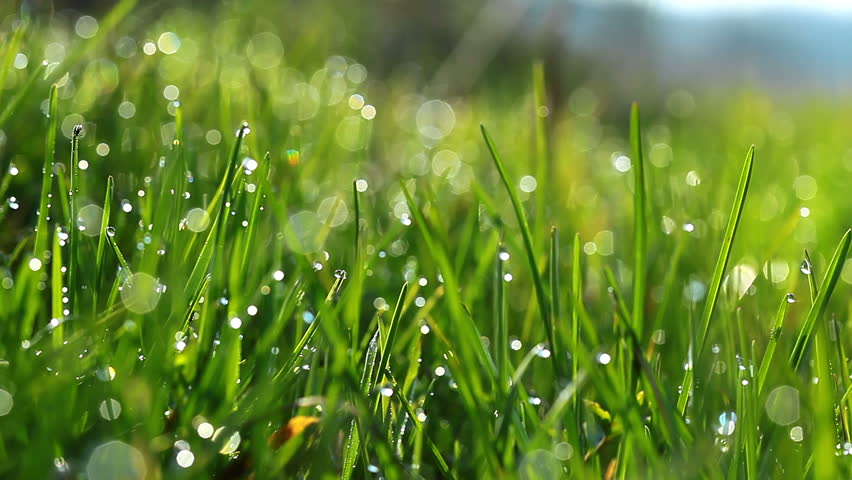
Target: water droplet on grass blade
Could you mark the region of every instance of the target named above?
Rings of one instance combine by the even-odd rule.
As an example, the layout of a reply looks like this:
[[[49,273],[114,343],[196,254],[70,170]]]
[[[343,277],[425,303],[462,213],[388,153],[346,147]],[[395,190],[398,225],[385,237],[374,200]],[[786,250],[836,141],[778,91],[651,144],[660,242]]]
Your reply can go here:
[[[111,421],[117,419],[120,415],[122,410],[121,405],[117,400],[113,399],[109,399],[101,402],[99,408],[99,412],[101,417],[106,420]]]
[[[796,302],[797,301],[795,295],[792,293],[787,293],[786,296],[786,301],[791,304]]]
[[[803,431],[801,426],[795,426],[790,429],[790,431],[789,435],[791,440],[798,443],[802,441],[803,439]]]
[[[728,436],[732,435],[736,427],[737,417],[736,412],[723,412],[719,417],[719,424],[716,429],[717,433],[721,435]]]
[[[803,274],[810,275],[812,272],[812,266],[808,259],[803,259],[803,260],[800,266],[800,270]]]

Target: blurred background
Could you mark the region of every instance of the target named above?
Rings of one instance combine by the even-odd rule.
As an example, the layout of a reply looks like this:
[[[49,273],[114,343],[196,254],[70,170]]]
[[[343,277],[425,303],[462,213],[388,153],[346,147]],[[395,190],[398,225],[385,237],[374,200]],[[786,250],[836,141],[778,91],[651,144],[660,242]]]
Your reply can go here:
[[[591,254],[612,255],[612,236],[629,238],[629,192],[632,187],[626,133],[629,104],[636,99],[643,107],[647,153],[653,169],[648,176],[665,232],[683,224],[707,224],[714,231],[726,207],[705,198],[709,190],[721,196],[733,189],[744,152],[755,143],[760,160],[751,215],[757,233],[768,226],[796,239],[781,246],[792,258],[827,234],[833,239],[852,211],[852,203],[835,201],[852,167],[848,119],[852,111],[852,3],[827,0],[650,0],[646,1],[488,0],[377,0],[368,2],[233,0],[140,1],[16,0],[0,4],[0,40],[9,41],[20,18],[35,18],[29,35],[9,68],[1,101],[20,90],[41,60],[47,60],[47,81],[60,81],[61,130],[67,138],[74,123],[85,123],[87,156],[109,160],[91,163],[91,175],[130,176],[116,187],[134,192],[134,178],[156,161],[142,153],[153,144],[171,142],[175,101],[182,102],[189,144],[198,158],[200,180],[215,178],[225,133],[247,119],[256,133],[248,142],[257,157],[265,151],[303,165],[298,182],[308,199],[318,203],[347,188],[361,174],[378,190],[394,221],[408,213],[396,184],[396,176],[428,178],[453,197],[468,198],[476,174],[484,183],[497,182],[477,131],[481,121],[493,130],[516,178],[532,178],[522,190],[538,203],[531,215],[541,228],[555,219],[592,240]],[[16,142],[43,120],[47,83],[35,83],[28,112],[0,129],[0,154],[4,165],[25,164],[42,155],[40,142]],[[36,198],[38,171],[22,169],[16,198]],[[543,116],[550,144],[547,159],[536,158],[534,121]],[[534,99],[532,66],[542,64],[545,99]],[[471,200],[446,204],[448,211],[464,212]],[[747,249],[762,244],[762,235],[746,236]],[[331,175],[316,173],[332,164],[340,168]],[[141,124],[138,119],[162,118],[159,125]],[[10,221],[30,221],[23,213]],[[109,163],[120,153],[123,164]]]

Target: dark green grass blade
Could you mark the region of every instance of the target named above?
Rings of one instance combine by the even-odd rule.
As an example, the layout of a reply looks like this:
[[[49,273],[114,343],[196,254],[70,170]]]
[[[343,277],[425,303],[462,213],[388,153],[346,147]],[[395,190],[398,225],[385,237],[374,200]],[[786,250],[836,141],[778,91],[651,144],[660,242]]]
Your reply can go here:
[[[33,254],[34,258],[44,258],[44,252],[47,248],[48,226],[50,195],[53,183],[57,121],[57,87],[55,84],[51,86],[48,103],[48,113],[44,160],[42,172],[42,184]]]
[[[416,414],[410,404],[402,393],[400,388],[396,387],[394,390],[396,398],[403,407],[406,413],[411,419],[414,426],[419,432],[423,432],[423,438],[427,445],[430,452],[437,463],[438,469],[445,478],[454,478],[450,471],[449,466],[438,448],[426,432],[422,422],[418,419]]]
[[[634,216],[634,231],[633,306],[633,327],[639,338],[643,338],[644,327],[647,263],[647,239],[648,231],[646,215],[646,208],[647,198],[644,169],[644,159],[641,141],[641,132],[639,108],[638,103],[634,102],[631,107],[630,126],[630,137],[633,154],[634,188],[633,200]]]
[[[829,300],[840,277],[843,265],[848,255],[852,236],[852,230],[847,230],[844,234],[834,253],[824,276],[818,293],[799,331],[792,351],[789,358],[789,365],[794,369],[798,370],[807,345],[814,331],[814,327],[816,323],[826,310]]]
[[[555,337],[553,319],[551,315],[547,293],[541,273],[538,268],[535,251],[529,226],[524,209],[517,194],[510,181],[502,160],[493,141],[487,131],[484,125],[481,125],[481,131],[492,158],[509,196],[522,233],[526,255],[534,283],[539,308],[544,324],[548,340],[553,351],[552,357],[555,371],[562,377],[563,366],[561,361],[564,357]]]

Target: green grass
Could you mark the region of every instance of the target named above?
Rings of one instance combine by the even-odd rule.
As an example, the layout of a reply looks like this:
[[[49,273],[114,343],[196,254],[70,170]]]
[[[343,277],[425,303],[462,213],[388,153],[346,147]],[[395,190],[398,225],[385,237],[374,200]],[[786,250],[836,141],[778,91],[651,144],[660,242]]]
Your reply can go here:
[[[852,166],[843,101],[787,105],[756,91],[697,94],[694,116],[677,116],[653,95],[639,105],[616,100],[598,103],[593,113],[557,103],[542,63],[529,58],[522,83],[485,78],[474,92],[440,98],[411,78],[345,55],[355,39],[329,39],[336,17],[331,6],[274,7],[267,18],[286,13],[314,15],[295,33],[255,13],[261,2],[156,12],[126,0],[102,17],[91,39],[73,33],[79,15],[40,12],[0,24],[0,437],[0,478],[680,478],[845,478],[852,475],[849,284],[852,205],[845,194]]]

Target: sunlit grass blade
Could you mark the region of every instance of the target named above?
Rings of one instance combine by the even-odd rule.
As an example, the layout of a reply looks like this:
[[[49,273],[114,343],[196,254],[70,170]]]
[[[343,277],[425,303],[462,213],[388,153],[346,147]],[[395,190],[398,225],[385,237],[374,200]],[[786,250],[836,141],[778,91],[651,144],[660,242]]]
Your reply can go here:
[[[54,79],[68,72],[71,67],[80,63],[80,61],[90,55],[96,49],[112,37],[111,33],[127,15],[131,13],[139,0],[120,0],[102,17],[98,23],[97,35],[86,42],[79,48],[73,49],[61,64],[61,68],[56,68],[50,73],[49,78]]]
[[[20,46],[25,33],[29,30],[30,22],[27,18],[21,18],[10,39],[6,40],[5,51],[0,67],[0,100],[5,92],[7,77],[12,68],[15,57],[20,51]]]
[[[632,168],[634,173],[634,190],[633,197],[634,231],[633,302],[632,320],[634,329],[639,338],[643,338],[644,328],[647,264],[647,240],[648,232],[646,210],[647,197],[644,168],[644,159],[642,145],[639,106],[634,102],[631,107],[630,126],[630,139],[632,148],[634,164]]]
[[[538,184],[538,192],[535,196],[536,206],[536,214],[539,218],[545,215],[545,209],[547,197],[544,192],[549,192],[550,178],[549,172],[550,168],[550,160],[547,124],[548,111],[544,64],[540,61],[535,61],[532,68],[534,113],[536,164],[536,177]],[[536,224],[541,225],[541,221]]]
[[[718,297],[725,271],[731,255],[733,244],[744,208],[752,174],[755,150],[753,145],[748,151],[740,177],[733,205],[728,220],[721,247],[718,255],[711,282],[707,291],[707,298],[700,321],[697,336],[697,357],[700,357],[705,343],[711,319]]]
[[[549,301],[542,276],[539,270],[531,233],[524,209],[510,179],[494,143],[483,124],[481,126],[481,131],[498,172],[510,198],[521,232],[524,243],[525,251],[530,270],[533,280],[540,312],[549,342],[553,351],[552,357],[555,371],[562,377],[563,365],[561,361],[564,357],[560,347],[556,341],[553,320],[549,306]]]
[[[273,379],[276,380],[281,377],[285,377],[292,372],[293,368],[296,364],[304,348],[310,342],[322,321],[320,317],[322,310],[317,314],[312,322],[299,341],[295,346],[288,359],[279,370]],[[345,278],[341,276],[337,276],[325,300],[324,307],[328,306],[341,287]]]
[[[46,66],[45,63],[41,63],[31,72],[23,87],[19,89],[15,95],[9,101],[5,103],[5,107],[0,113],[0,128],[3,128],[10,119],[14,117],[20,107],[35,87],[39,78],[41,78]]]
[[[499,248],[499,252],[495,259],[494,264],[495,273],[493,282],[494,288],[494,298],[493,303],[494,315],[494,325],[493,329],[494,343],[494,353],[498,376],[498,382],[500,382],[500,388],[504,388],[509,385],[507,384],[509,367],[509,357],[508,320],[505,309],[505,291],[503,267],[504,251],[502,244]]]
[[[838,281],[845,261],[848,255],[852,238],[852,230],[847,230],[839,243],[829,264],[820,286],[815,300],[798,332],[796,340],[788,362],[793,369],[798,370],[806,348],[809,341],[812,336],[815,324],[825,311],[831,296]]]
[[[265,193],[265,187],[268,183],[268,176],[271,160],[271,156],[268,151],[264,156],[260,166],[257,170],[257,174],[258,180],[254,194],[254,199],[245,237],[245,242],[240,271],[245,271],[251,250],[254,246],[254,240],[258,226],[260,222],[261,206]]]
[[[64,305],[62,300],[63,296],[62,250],[60,243],[60,230],[57,228],[54,233],[51,260],[50,285],[51,283],[51,320],[56,319],[58,325],[53,329],[52,336],[54,347],[59,347],[64,342],[64,324],[65,316],[63,313]]]
[[[80,181],[79,168],[79,139],[83,132],[83,125],[75,125],[72,132],[70,161],[71,165],[70,188],[68,193],[70,210],[67,227],[69,238],[69,246],[68,287],[71,307],[75,309],[79,307],[77,303],[80,276],[79,271],[81,266],[79,253],[80,249],[80,232],[77,224],[79,212]]]
[[[772,360],[777,346],[778,340],[782,332],[782,328],[789,304],[792,297],[794,302],[795,300],[790,294],[785,294],[777,313],[775,319],[773,326],[770,331],[768,344],[758,370],[758,378],[757,383],[758,395],[762,392],[765,385],[766,378],[772,365]]]
[[[484,411],[481,405],[484,394],[481,375],[473,375],[473,368],[481,369],[487,371],[491,361],[474,325],[466,314],[462,312],[462,305],[459,293],[459,285],[445,251],[434,240],[425,220],[404,182],[400,182],[401,189],[407,201],[413,218],[413,222],[417,227],[426,246],[444,278],[447,307],[453,339],[457,342],[456,347],[466,357],[460,360],[457,355],[447,358],[457,366],[463,360],[470,362],[476,359],[478,366],[474,367],[469,363],[463,368],[454,368],[465,409],[473,425],[478,431],[490,434],[491,430],[488,424],[484,422],[480,414]],[[489,471],[497,471],[496,459],[492,455],[493,444],[485,438],[478,438],[478,453],[483,456]]]
[[[57,87],[54,83],[50,90],[48,102],[47,130],[45,144],[44,161],[42,171],[42,184],[33,254],[35,258],[44,258],[44,252],[47,248],[49,211],[50,195],[53,183],[56,136],[57,126]]]
[[[387,333],[382,344],[380,361],[374,375],[373,384],[380,385],[383,381],[384,372],[388,369],[390,361],[391,354],[395,344],[400,326],[400,320],[403,310],[403,305],[408,288],[407,281],[402,287],[389,324],[387,327]],[[376,396],[373,408],[374,415],[377,412],[381,396]]]
[[[93,311],[97,311],[98,303],[97,299],[104,277],[103,264],[105,247],[108,242],[107,238],[109,234],[108,228],[110,223],[111,207],[114,185],[113,176],[107,177],[107,183],[99,233],[96,257],[96,266],[95,273],[96,277],[94,282],[95,288],[93,292]]]
[[[748,151],[740,176],[734,202],[728,220],[721,247],[718,255],[711,282],[707,290],[707,297],[697,330],[694,346],[694,355],[690,363],[700,361],[707,335],[709,330],[711,318],[717,301],[725,271],[730,258],[732,248],[744,207],[751,179],[754,159],[754,145]],[[683,413],[694,386],[693,379],[693,367],[685,371],[680,394],[677,404],[678,411]]]

